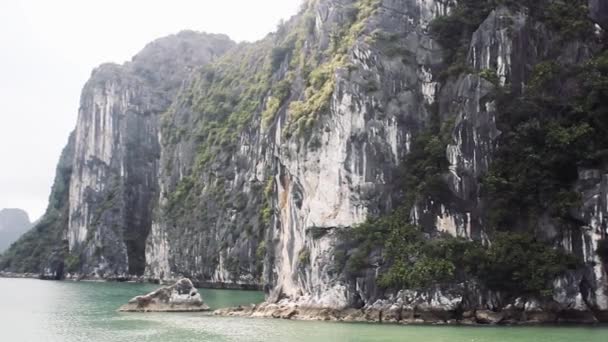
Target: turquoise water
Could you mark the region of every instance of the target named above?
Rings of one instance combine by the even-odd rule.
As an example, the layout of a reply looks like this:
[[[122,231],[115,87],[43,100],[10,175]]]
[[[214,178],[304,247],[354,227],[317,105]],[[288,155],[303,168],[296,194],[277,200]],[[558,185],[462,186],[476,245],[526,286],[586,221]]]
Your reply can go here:
[[[155,285],[143,284],[51,282],[28,279],[0,279],[0,341],[15,341],[36,342],[41,341],[64,342],[85,341],[90,342],[129,341],[187,342],[224,341],[315,341],[348,342],[371,341],[479,342],[515,341],[554,342],[608,342],[608,327],[439,327],[287,321],[283,320],[215,317],[207,313],[153,314],[119,313],[115,310],[132,297],[156,289]],[[213,308],[253,303],[263,300],[262,294],[255,292],[220,290],[201,290],[204,299]]]

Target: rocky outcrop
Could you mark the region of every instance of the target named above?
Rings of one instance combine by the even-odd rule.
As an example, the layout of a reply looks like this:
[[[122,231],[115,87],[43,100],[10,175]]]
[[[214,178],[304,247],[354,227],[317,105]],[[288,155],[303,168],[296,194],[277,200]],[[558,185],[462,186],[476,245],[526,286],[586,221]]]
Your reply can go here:
[[[180,280],[171,286],[161,288],[146,295],[136,297],[132,299],[125,305],[118,310],[124,312],[193,312],[208,311],[209,307],[205,305],[202,298],[190,280],[185,278]]]
[[[603,299],[606,295],[605,268],[595,253],[596,243],[606,236],[605,226],[581,230],[573,240],[561,240],[567,227],[541,232],[542,239],[577,254],[579,241],[586,241],[585,269],[555,281],[555,292],[552,299],[541,301],[531,298],[509,298],[503,294],[477,288],[457,287],[448,291],[423,291],[401,292],[387,299],[377,300],[382,291],[376,284],[377,274],[383,270],[380,256],[370,258],[371,270],[351,280],[336,267],[336,250],[341,243],[341,234],[367,217],[390,209],[392,198],[386,180],[395,177],[400,162],[410,151],[410,142],[432,119],[432,106],[437,106],[442,122],[453,122],[452,143],[445,149],[450,165],[446,179],[452,195],[442,202],[418,203],[412,211],[412,217],[430,235],[439,233],[489,243],[479,180],[488,172],[500,133],[497,123],[497,105],[491,96],[498,87],[513,86],[513,92],[522,91],[532,72],[530,66],[552,57],[568,64],[579,64],[590,58],[591,45],[571,44],[554,55],[559,35],[524,12],[502,7],[494,9],[473,34],[466,59],[466,72],[440,83],[441,50],[428,31],[430,20],[449,12],[451,2],[429,1],[416,3],[405,1],[383,1],[374,15],[367,23],[369,32],[377,33],[372,44],[369,39],[357,39],[348,57],[351,64],[348,73],[337,72],[336,89],[330,101],[329,114],[317,121],[312,139],[321,147],[302,149],[305,142],[281,134],[289,117],[279,116],[273,138],[278,167],[275,173],[276,195],[274,223],[271,240],[274,246],[269,283],[274,284],[268,305],[234,311],[230,314],[272,317],[315,318],[326,317],[328,312],[340,313],[333,318],[345,319],[349,307],[364,305],[362,317],[411,317],[410,322],[544,323],[565,322],[593,322],[602,318],[606,309]],[[336,8],[327,9],[320,4],[316,27],[321,27],[337,17]],[[606,197],[600,194],[601,176],[591,186],[597,189],[582,196],[596,202]],[[581,212],[594,212],[603,206],[585,201]],[[367,75],[374,75],[369,83],[378,84],[367,91],[361,83]],[[599,221],[590,216],[580,221],[594,224]],[[495,81],[483,76],[487,72],[496,76]],[[382,37],[390,31],[390,40]]]
[[[445,0],[307,0],[300,13],[259,42],[235,45],[225,37],[184,32],[152,43],[126,65],[105,65],[95,70],[84,90],[78,122],[69,152],[70,169],[60,177],[64,190],[51,222],[62,234],[54,263],[43,270],[51,275],[111,279],[145,278],[159,282],[189,276],[195,283],[223,287],[265,288],[267,304],[228,312],[236,315],[376,321],[504,324],[523,322],[606,322],[608,309],[607,266],[597,251],[606,237],[606,168],[599,158],[594,164],[585,159],[559,166],[569,170],[561,192],[581,200],[560,218],[544,204],[555,199],[536,194],[539,209],[526,216],[513,209],[508,229],[575,256],[580,263],[556,277],[547,292],[515,294],[491,288],[472,278],[410,289],[379,287],[379,278],[391,265],[383,244],[356,245],[350,239],[356,227],[370,218],[383,217],[408,202],[404,221],[416,226],[425,241],[454,237],[491,247],[496,236],[489,213],[491,205],[482,181],[494,167],[500,149],[513,142],[505,140],[521,128],[508,126],[500,99],[505,96],[524,96],[553,70],[551,61],[564,66],[587,66],[605,51],[604,2],[576,0],[582,5],[564,9],[570,3],[546,0],[541,14],[525,1],[461,12],[463,2]],[[440,39],[435,32],[437,22],[445,24],[448,32],[476,23],[453,38],[458,44]],[[581,85],[565,79],[557,98],[577,97]],[[535,161],[519,171],[536,170],[547,157],[532,151],[523,151]],[[438,154],[442,170],[411,159]],[[423,196],[416,192],[428,185],[444,184],[438,196]],[[560,142],[572,139],[570,129],[554,134]],[[433,142],[421,150],[417,145],[421,137]],[[464,274],[466,269],[453,265],[453,273]],[[451,14],[469,16],[461,22]],[[538,111],[526,115],[543,119]]]
[[[214,310],[214,315],[220,316],[289,319],[294,320],[354,322],[401,324],[407,325],[420,324],[447,325],[529,325],[566,323],[593,324],[598,322],[593,316],[586,313],[575,314],[565,311],[561,312],[542,309],[523,308],[511,309],[503,311],[494,311],[487,309],[482,309],[467,311],[448,310],[443,306],[437,306],[434,310],[427,307],[412,307],[394,303],[383,305],[374,305],[359,309],[351,308],[310,307],[302,306],[287,301],[276,303],[267,303]]]

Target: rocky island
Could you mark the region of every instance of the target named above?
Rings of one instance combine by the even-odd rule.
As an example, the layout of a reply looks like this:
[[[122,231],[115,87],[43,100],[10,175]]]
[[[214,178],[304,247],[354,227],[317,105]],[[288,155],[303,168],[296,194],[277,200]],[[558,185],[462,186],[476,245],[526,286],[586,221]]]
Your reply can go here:
[[[189,279],[185,278],[178,281],[172,286],[163,287],[146,295],[136,297],[130,300],[127,304],[122,306],[118,311],[125,312],[192,312],[209,311],[210,309],[204,302],[200,294]]]
[[[128,279],[139,276],[155,282],[187,276],[196,284],[265,289],[267,302],[254,308],[239,308],[238,314],[298,318],[317,314],[358,319],[436,322],[608,322],[608,5],[602,0],[305,0],[300,12],[259,42],[237,44],[225,36],[185,31],[150,43],[127,64],[105,64],[96,69],[83,89],[77,123],[59,162],[47,213],[28,234],[10,247],[0,258],[0,271],[41,274],[50,279]]]
[[[4,252],[9,246],[30,229],[32,224],[27,213],[20,209],[0,209],[0,254]]]

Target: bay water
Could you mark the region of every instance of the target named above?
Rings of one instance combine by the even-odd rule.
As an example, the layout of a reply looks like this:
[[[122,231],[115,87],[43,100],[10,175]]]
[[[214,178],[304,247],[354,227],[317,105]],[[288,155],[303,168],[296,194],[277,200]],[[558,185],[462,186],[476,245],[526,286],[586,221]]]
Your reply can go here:
[[[120,313],[115,310],[134,296],[141,295],[156,289],[158,285],[148,284],[89,282],[56,282],[31,279],[12,279],[0,278],[0,342],[77,342],[126,342],[149,341],[168,342],[245,341],[318,342],[327,341],[336,342],[383,341],[440,342],[507,342],[511,341],[558,342],[608,342],[608,326],[523,327],[484,327],[406,326],[383,324],[368,324],[290,321],[285,320],[219,317],[206,313]],[[249,291],[215,290],[200,289],[201,294],[211,309],[262,302],[264,298],[262,293]]]

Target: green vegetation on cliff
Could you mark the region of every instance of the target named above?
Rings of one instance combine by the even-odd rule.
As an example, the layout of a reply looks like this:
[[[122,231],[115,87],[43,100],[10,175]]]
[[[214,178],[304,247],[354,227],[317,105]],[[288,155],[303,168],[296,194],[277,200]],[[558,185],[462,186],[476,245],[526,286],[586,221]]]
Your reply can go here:
[[[517,94],[506,89],[501,89],[497,99],[499,107],[498,124],[502,132],[491,168],[483,181],[485,197],[489,200],[488,221],[491,226],[499,230],[509,230],[515,226],[534,227],[539,216],[545,212],[566,224],[577,220],[573,213],[580,205],[580,196],[573,187],[580,167],[592,168],[604,165],[608,160],[608,119],[605,114],[607,109],[604,99],[608,96],[608,54],[604,53],[581,66],[559,64],[551,61],[538,64],[533,70],[530,81],[524,94]]]
[[[388,240],[385,245],[387,257],[391,267],[379,278],[379,285],[389,288],[423,288],[439,283],[461,282],[473,279],[477,279],[490,289],[503,291],[513,294],[551,295],[552,291],[552,280],[569,269],[575,269],[578,265],[575,257],[561,252],[535,240],[530,234],[513,234],[503,233],[495,236],[491,245],[487,248],[476,242],[446,236],[430,240],[424,238],[418,228],[409,224],[396,222],[390,223],[384,222],[374,223],[388,228]]]
[[[593,34],[593,24],[589,17],[588,0],[459,0],[450,15],[437,18],[431,23],[431,30],[434,36],[444,49],[445,53],[444,57],[447,65],[444,76],[455,76],[468,69],[465,61],[472,35],[492,11],[502,6],[528,14],[533,18],[543,23],[551,30],[559,34],[560,38],[565,40],[580,39],[586,39]]]
[[[547,295],[551,293],[553,279],[570,269],[575,269],[578,265],[576,258],[536,240],[532,233],[500,233],[492,237],[492,245],[484,246],[478,242],[442,235],[431,237],[410,221],[410,206],[404,206],[389,215],[369,220],[342,237],[349,245],[357,246],[353,253],[348,255],[342,247],[336,251],[337,266],[354,277],[370,266],[369,256],[375,250],[381,250],[384,262],[378,281],[379,285],[385,288],[397,289],[404,288],[415,289],[424,288],[434,284],[453,283],[476,279],[489,288],[515,294]],[[438,187],[446,186],[437,182]]]
[[[512,90],[510,85],[501,86],[496,71],[488,69],[474,71],[465,63],[471,36],[491,11],[501,5],[527,12],[562,41],[588,38],[592,29],[585,0],[565,1],[461,0],[449,15],[433,21],[431,31],[445,50],[443,80],[471,72],[497,87],[487,101],[496,101],[499,109],[498,122],[500,133],[488,173],[481,177],[483,209],[479,219],[488,234],[471,241],[424,229],[411,218],[436,205],[456,202],[445,180],[450,168],[445,149],[452,143],[453,120],[440,115],[438,106],[429,109],[432,115],[416,121],[410,149],[397,172],[394,201],[386,201],[397,209],[373,218],[347,232],[335,254],[336,267],[352,278],[362,277],[367,270],[376,268],[378,284],[385,289],[424,288],[433,285],[475,280],[488,288],[514,294],[548,295],[553,278],[577,266],[577,259],[534,236],[538,218],[546,214],[559,224],[576,226],[580,197],[574,186],[579,168],[605,165],[608,161],[608,125],[605,100],[608,94],[608,57],[605,53],[578,67],[547,61],[537,64],[529,74],[525,93]],[[248,153],[259,159],[278,157],[272,152],[277,121],[281,118],[283,141],[300,144],[300,148],[318,149],[321,143],[315,132],[319,119],[329,111],[341,72],[353,74],[348,55],[359,38],[372,45],[377,41],[385,45],[384,55],[402,57],[405,65],[417,58],[395,43],[399,37],[387,33],[366,31],[369,18],[379,9],[379,0],[361,0],[338,10],[329,37],[321,37],[313,0],[293,19],[281,25],[276,33],[255,44],[240,44],[215,62],[192,73],[170,110],[162,116],[164,197],[158,215],[165,220],[168,239],[180,247],[168,259],[172,271],[199,272],[190,276],[210,279],[216,275],[220,262],[235,283],[242,275],[261,283],[265,261],[272,261],[274,244],[268,231],[282,199],[276,198],[277,189],[285,189],[290,178],[270,168],[275,164],[241,158],[240,151],[259,149],[260,153]],[[66,253],[63,238],[68,216],[67,192],[72,165],[62,157],[47,214],[31,233],[27,234],[0,259],[0,268],[20,272],[42,272],[47,261],[61,262],[67,272],[78,268],[80,257]],[[294,257],[303,269],[311,265],[311,249],[303,248]],[[364,79],[361,90],[370,94],[382,90],[377,81]],[[597,247],[597,253],[606,263],[608,247],[605,238]],[[328,228],[310,227],[314,239],[328,234]],[[419,97],[417,88],[410,92]],[[273,136],[266,140],[259,135]]]
[[[184,249],[197,250],[201,246],[177,231],[183,230],[215,238],[220,224],[229,226],[229,236],[221,237],[226,241],[204,251],[216,262],[220,262],[219,254],[229,263],[230,269],[237,273],[250,271],[258,278],[267,248],[259,248],[272,222],[275,186],[269,169],[255,175],[261,179],[248,180],[248,190],[236,195],[233,190],[234,182],[255,166],[236,160],[241,148],[257,148],[265,140],[261,135],[273,135],[278,118],[282,117],[281,132],[284,140],[302,141],[310,148],[320,147],[313,128],[320,116],[328,113],[336,83],[336,73],[347,66],[347,54],[365,29],[365,23],[377,8],[379,0],[360,0],[339,9],[341,14],[332,19],[332,28],[316,29],[317,1],[305,2],[299,15],[279,25],[277,32],[256,43],[238,45],[214,62],[195,72],[189,82],[184,86],[172,108],[163,115],[161,133],[165,155],[176,155],[175,151],[192,150],[194,164],[168,157],[163,163],[163,173],[175,176],[167,188],[166,200],[160,210],[163,216],[171,218],[170,226],[179,227],[168,231],[170,238],[183,240]],[[233,243],[250,240],[249,256],[231,254]],[[208,273],[214,265],[206,265]],[[332,31],[329,38],[326,31]]]
[[[484,218],[491,242],[463,240],[433,232],[425,232],[411,221],[412,209],[417,206],[449,201],[449,192],[443,176],[449,171],[446,149],[450,141],[451,126],[436,119],[413,139],[411,151],[405,158],[397,186],[404,194],[400,207],[391,214],[369,220],[344,237],[346,243],[336,251],[336,266],[352,276],[361,276],[362,272],[372,267],[372,257],[381,255],[379,285],[386,288],[424,288],[430,285],[476,280],[488,288],[514,294],[550,295],[554,278],[579,265],[579,261],[573,256],[534,237],[538,218],[547,213],[563,226],[577,221],[573,213],[580,205],[580,195],[574,188],[580,166],[592,167],[607,164],[608,138],[605,99],[608,95],[608,61],[605,52],[582,66],[566,66],[553,62],[542,62],[535,67],[529,78],[525,93],[521,94],[510,90],[510,85],[500,88],[496,71],[483,70],[477,74],[497,87],[493,100],[497,101],[500,136],[489,172],[483,178],[482,199],[488,202]],[[431,25],[432,32],[445,50],[445,78],[471,72],[465,63],[472,35],[493,10],[502,5],[526,13],[543,24],[563,41],[594,39],[586,1],[578,0],[569,2],[497,0],[480,1],[467,0],[459,2],[450,15],[436,19]],[[597,254],[606,253],[601,244]],[[356,246],[350,253],[343,248]]]
[[[344,9],[345,20],[332,32],[330,46],[311,49],[306,44],[310,42],[314,32],[314,14],[311,10],[313,6],[311,1],[308,9],[304,11],[301,21],[296,29],[286,36],[281,46],[282,55],[288,60],[288,75],[300,75],[304,80],[304,91],[302,95],[290,103],[287,110],[287,126],[284,133],[288,138],[295,133],[299,135],[310,134],[316,121],[320,115],[328,111],[335,86],[335,79],[337,70],[348,66],[346,54],[353,47],[355,42],[363,33],[367,19],[372,15],[379,5],[379,0],[364,0],[356,2],[353,6]]]

